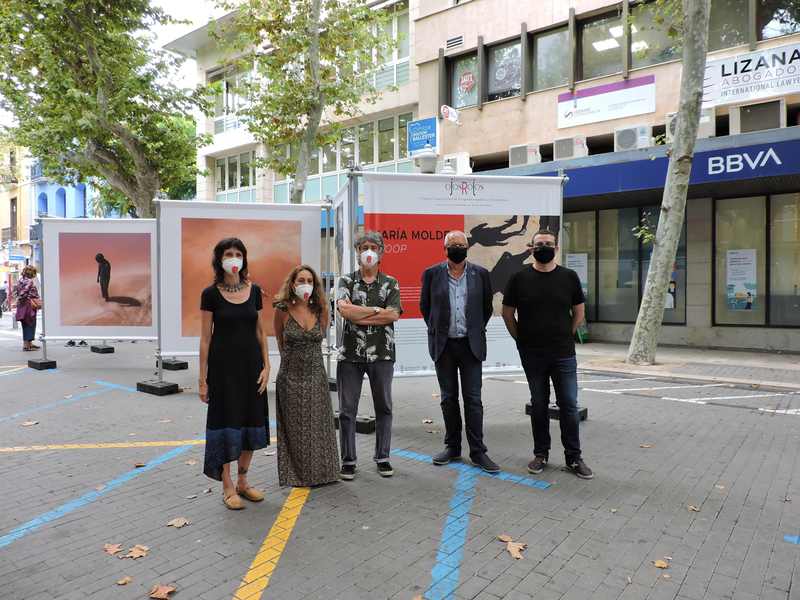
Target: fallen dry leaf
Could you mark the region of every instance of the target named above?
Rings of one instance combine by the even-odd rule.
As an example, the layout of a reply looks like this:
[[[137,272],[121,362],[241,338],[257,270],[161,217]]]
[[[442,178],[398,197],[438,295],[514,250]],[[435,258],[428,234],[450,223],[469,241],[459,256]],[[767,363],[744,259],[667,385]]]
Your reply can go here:
[[[185,461],[185,464],[191,466],[193,466],[197,464],[197,460],[192,459],[188,459],[190,460]]]
[[[169,600],[169,595],[176,591],[176,588],[173,586],[168,586],[159,584],[155,584],[151,590],[149,598],[156,600]]]
[[[196,499],[198,497],[197,494],[193,494],[185,497],[187,499]]]
[[[724,490],[725,488],[725,486],[723,485],[718,485],[720,484],[716,485],[715,484],[715,488],[720,490]]]
[[[107,486],[103,485],[99,485],[95,487],[96,492],[97,491],[102,491]]]
[[[146,463],[141,463],[141,462],[139,463],[135,463],[135,468],[142,468],[146,466]]]
[[[609,511],[613,514],[617,513],[619,509],[614,508],[610,509],[611,510]]]
[[[787,495],[786,497],[785,495],[784,502],[786,502],[787,503],[792,501],[791,497]]]
[[[103,548],[106,553],[112,556],[122,551],[122,546],[119,544],[105,544]]]
[[[167,522],[167,526],[178,528],[178,529],[190,524],[190,521],[184,517],[179,517]]]
[[[508,543],[513,541],[512,537],[506,534],[502,534],[497,536],[497,539],[502,542]]]
[[[518,560],[523,558],[522,552],[528,545],[524,543],[512,542],[507,542],[507,550],[514,559]]]
[[[663,558],[668,561],[670,561],[674,559],[670,556],[664,556]]]
[[[667,579],[671,579],[671,575],[664,573],[662,576],[662,578]]]
[[[700,512],[700,508],[696,506],[692,505],[688,505],[688,510],[691,512]]]
[[[30,420],[22,423],[23,428],[24,427],[28,427],[33,426],[39,424],[39,421],[34,420]]]
[[[162,423],[171,423],[172,421],[172,419],[166,418],[162,419],[161,419],[157,422]]]
[[[424,424],[433,424],[433,420],[431,419],[423,419],[422,422]]]
[[[213,488],[208,488],[203,491],[203,494],[211,494],[213,490],[211,489]]]
[[[132,577],[129,576],[125,576],[125,577],[117,581],[116,583],[118,586],[122,586],[127,585],[127,584],[132,582]]]
[[[657,568],[662,569],[666,569],[669,567],[669,563],[666,561],[660,559],[658,560],[652,561],[654,566]]]
[[[629,575],[627,578],[627,582],[628,584],[632,584],[632,579]]]
[[[128,554],[120,556],[120,558],[128,558],[135,559],[147,556],[149,549],[149,547],[138,544],[129,549]]]
[[[70,393],[69,395],[65,395],[64,397],[65,399],[69,399],[73,397],[72,396]]]
[[[640,444],[640,448],[645,448],[643,449],[652,448],[655,446],[652,444]]]

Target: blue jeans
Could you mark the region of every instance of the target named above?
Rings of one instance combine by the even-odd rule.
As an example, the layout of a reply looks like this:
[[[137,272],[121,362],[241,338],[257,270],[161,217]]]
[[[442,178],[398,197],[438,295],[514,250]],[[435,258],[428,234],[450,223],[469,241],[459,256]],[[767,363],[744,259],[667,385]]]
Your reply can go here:
[[[560,414],[561,439],[567,464],[581,458],[579,434],[579,416],[577,402],[577,364],[576,357],[558,358],[551,357],[520,347],[519,352],[530,390],[532,407],[531,422],[534,441],[534,455],[548,458],[551,445],[548,410],[550,397],[550,380],[552,379]]]
[[[34,317],[31,324],[27,325],[23,322],[21,322],[22,326],[22,337],[24,342],[30,342],[35,339],[36,323],[36,317]]]

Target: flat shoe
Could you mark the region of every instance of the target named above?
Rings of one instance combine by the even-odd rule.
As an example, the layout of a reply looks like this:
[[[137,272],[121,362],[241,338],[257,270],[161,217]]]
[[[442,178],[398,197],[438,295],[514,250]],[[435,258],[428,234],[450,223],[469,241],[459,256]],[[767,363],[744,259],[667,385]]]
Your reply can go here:
[[[251,487],[241,490],[237,486],[237,492],[239,495],[252,502],[259,502],[264,500],[264,494],[255,488]]]
[[[233,510],[241,510],[245,508],[244,504],[242,502],[240,497],[236,494],[232,494],[229,496],[225,496],[223,493],[223,502],[228,509]]]

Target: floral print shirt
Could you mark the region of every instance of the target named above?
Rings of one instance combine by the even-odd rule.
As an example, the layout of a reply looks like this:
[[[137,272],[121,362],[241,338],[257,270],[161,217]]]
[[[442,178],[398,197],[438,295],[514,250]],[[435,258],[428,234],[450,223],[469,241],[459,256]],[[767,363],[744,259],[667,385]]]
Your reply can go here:
[[[375,326],[360,325],[344,320],[344,331],[339,352],[339,361],[358,362],[395,361],[394,324]],[[360,270],[340,278],[337,291],[337,301],[345,299],[355,305],[392,309],[402,314],[399,285],[397,279],[379,271],[373,283],[366,283],[362,278]]]

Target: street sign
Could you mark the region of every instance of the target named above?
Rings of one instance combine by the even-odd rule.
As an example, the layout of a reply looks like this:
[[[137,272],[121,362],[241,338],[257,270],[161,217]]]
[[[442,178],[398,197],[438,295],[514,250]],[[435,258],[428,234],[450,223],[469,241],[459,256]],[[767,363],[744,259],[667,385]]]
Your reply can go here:
[[[408,154],[412,155],[417,152],[424,150],[426,145],[430,145],[435,152],[438,152],[438,120],[435,116],[430,118],[413,121],[408,123],[407,140],[407,146]]]

